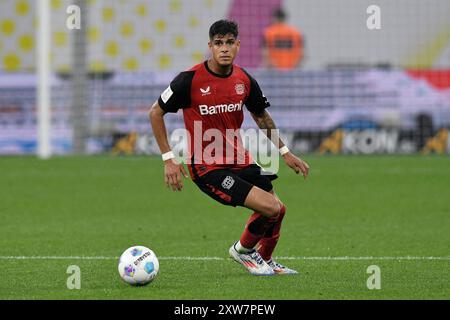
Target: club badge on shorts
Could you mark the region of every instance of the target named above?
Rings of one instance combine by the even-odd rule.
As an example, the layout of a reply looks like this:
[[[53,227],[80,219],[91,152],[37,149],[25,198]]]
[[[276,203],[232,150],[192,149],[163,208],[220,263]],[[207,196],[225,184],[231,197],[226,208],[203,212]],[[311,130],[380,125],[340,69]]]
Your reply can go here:
[[[231,176],[228,176],[223,180],[222,185],[223,188],[228,190],[233,186],[235,181]]]

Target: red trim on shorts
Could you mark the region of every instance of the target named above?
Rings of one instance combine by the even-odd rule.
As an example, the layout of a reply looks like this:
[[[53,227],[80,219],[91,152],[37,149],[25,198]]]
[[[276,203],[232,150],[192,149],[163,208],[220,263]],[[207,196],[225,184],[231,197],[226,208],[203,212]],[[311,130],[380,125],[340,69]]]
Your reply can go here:
[[[211,191],[225,201],[226,201],[231,203],[231,196],[223,192],[218,189],[217,189],[213,186],[209,184],[205,184],[211,189]]]

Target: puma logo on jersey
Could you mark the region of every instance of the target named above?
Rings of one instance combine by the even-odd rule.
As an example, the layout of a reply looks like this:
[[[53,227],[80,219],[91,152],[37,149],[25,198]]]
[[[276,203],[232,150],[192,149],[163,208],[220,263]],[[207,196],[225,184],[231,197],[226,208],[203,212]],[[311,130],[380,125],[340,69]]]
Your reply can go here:
[[[212,106],[203,105],[199,105],[200,113],[202,115],[211,115],[223,113],[228,112],[241,111],[242,109],[242,99],[239,103],[233,104],[223,104]]]
[[[207,95],[211,93],[210,91],[210,87],[209,85],[206,89],[200,88],[200,90],[202,94],[202,96],[203,96]]]

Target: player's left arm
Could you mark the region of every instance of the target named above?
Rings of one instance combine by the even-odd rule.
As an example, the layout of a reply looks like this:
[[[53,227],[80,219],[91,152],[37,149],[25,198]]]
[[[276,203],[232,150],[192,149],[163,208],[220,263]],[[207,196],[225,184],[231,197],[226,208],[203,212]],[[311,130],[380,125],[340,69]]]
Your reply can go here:
[[[251,111],[250,113],[258,126],[275,145],[280,149],[286,146],[280,137],[274,121],[269,113],[266,109],[261,110],[263,111],[256,113]],[[298,157],[293,154],[293,153],[289,151],[282,156],[286,164],[296,172],[297,174],[301,172],[304,178],[306,179],[309,173],[309,165],[305,161]]]

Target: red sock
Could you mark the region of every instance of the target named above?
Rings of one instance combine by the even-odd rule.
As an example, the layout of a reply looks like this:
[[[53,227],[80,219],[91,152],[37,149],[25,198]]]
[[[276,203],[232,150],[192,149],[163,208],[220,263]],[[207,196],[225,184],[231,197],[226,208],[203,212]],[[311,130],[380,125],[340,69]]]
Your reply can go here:
[[[265,217],[258,213],[254,212],[248,220],[243,233],[242,234],[240,240],[241,245],[246,248],[250,249],[254,247],[263,237],[266,231],[271,227],[271,223],[270,219]]]
[[[280,236],[280,232],[281,224],[285,214],[286,210],[285,206],[283,206],[278,217],[276,222],[266,231],[264,235],[259,242],[259,246],[258,251],[263,259],[267,261],[271,259],[274,250],[277,244],[278,240]]]

